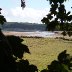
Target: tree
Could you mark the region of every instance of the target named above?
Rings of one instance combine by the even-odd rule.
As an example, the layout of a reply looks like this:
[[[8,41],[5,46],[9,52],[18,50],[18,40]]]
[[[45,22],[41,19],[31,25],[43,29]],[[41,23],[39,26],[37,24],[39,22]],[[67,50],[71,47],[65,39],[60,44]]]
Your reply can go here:
[[[46,14],[46,18],[45,16],[41,21],[47,25],[47,29],[50,30],[56,30],[54,29],[58,26],[60,26],[60,30],[64,31],[66,31],[64,30],[69,31],[69,28],[72,26],[70,26],[72,19],[72,15],[70,15],[71,12],[70,11],[68,12],[67,13],[65,7],[64,2],[68,0],[46,0],[49,1],[50,5],[51,5],[50,12],[47,16]],[[70,30],[71,30],[71,29],[70,28]]]

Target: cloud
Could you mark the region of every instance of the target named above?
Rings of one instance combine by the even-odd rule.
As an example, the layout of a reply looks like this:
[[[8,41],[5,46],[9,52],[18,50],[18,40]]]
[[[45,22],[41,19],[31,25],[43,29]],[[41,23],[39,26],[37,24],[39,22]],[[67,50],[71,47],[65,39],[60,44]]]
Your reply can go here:
[[[3,10],[3,14],[6,18],[8,22],[9,21],[10,23],[10,21],[15,22],[24,22],[37,23],[41,23],[41,19],[47,15],[49,11],[50,10],[46,8],[44,9],[40,9],[28,8],[24,8],[23,11],[21,7],[15,7],[17,8],[12,8],[9,10],[6,11],[8,12],[4,11]]]
[[[13,20],[11,18],[7,17],[6,16],[6,20],[9,22],[13,22]]]
[[[4,16],[8,15],[8,11],[7,10],[3,10],[1,11],[2,15],[6,15]]]
[[[40,10],[31,8],[25,8],[23,11],[21,7],[18,7],[11,9],[12,15],[16,18],[17,16],[18,20],[16,20],[20,22],[20,21],[24,22],[22,21],[26,22],[39,23],[40,23],[42,18],[47,14],[48,10],[49,9],[44,9]]]

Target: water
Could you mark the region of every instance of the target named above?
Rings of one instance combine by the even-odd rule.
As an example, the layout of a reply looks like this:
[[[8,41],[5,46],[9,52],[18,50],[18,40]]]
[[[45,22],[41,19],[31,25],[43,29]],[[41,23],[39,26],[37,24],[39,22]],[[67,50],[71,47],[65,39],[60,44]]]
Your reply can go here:
[[[35,37],[33,36],[42,37],[50,37],[54,35],[55,33],[47,31],[45,31],[46,29],[46,25],[42,24],[36,24],[22,23],[11,23],[13,22],[4,24],[2,30],[4,31],[8,31],[13,32],[11,33],[17,36],[20,35],[20,36],[23,35],[28,36],[32,36]]]
[[[39,37],[51,37],[56,33],[45,31],[38,31],[34,32],[28,32],[28,36],[31,36],[36,37],[34,36]]]

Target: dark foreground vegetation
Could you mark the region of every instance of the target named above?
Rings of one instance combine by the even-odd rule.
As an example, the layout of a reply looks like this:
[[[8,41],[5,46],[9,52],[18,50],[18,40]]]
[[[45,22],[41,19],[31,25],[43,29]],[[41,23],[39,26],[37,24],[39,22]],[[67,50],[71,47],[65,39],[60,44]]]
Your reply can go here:
[[[23,39],[20,38],[15,36],[5,36],[2,32],[0,28],[0,69],[2,72],[6,71],[7,72],[38,72],[38,70],[37,66],[34,65],[29,63],[29,61],[24,59],[24,55],[25,53],[29,53],[30,55],[30,52],[28,48],[29,47],[23,44],[22,43]],[[66,31],[67,33],[67,28],[69,32],[68,33],[70,34],[72,30],[72,24],[67,23],[70,22],[72,19],[72,15],[70,15],[70,12],[65,13],[67,12],[66,11],[63,3],[65,3],[63,2],[67,0],[49,0],[51,7],[50,12],[51,13],[46,16],[48,17],[43,19],[45,20],[41,20],[45,23],[47,23],[47,27],[50,27],[47,29],[52,29],[53,31],[56,26],[57,24],[57,26],[60,25],[60,29]],[[58,59],[56,60],[52,61],[50,65],[48,65],[47,69],[42,70],[41,72],[72,72],[72,56],[69,55],[66,51],[65,49],[64,51],[63,51],[58,55]],[[3,15],[1,15],[1,10],[2,10],[0,7],[0,24],[4,24],[5,21],[6,23],[6,21]],[[25,8],[23,7],[25,7],[25,4],[24,0],[21,0],[21,7]],[[54,17],[52,17],[53,14],[56,15],[57,19],[56,17],[55,20],[51,22],[50,20]],[[57,8],[59,12],[56,12],[56,10]],[[60,20],[60,22],[58,22],[58,17]],[[71,26],[68,28],[67,25]],[[46,19],[50,18],[49,19],[49,20]],[[66,23],[66,24],[64,23],[65,21]],[[64,33],[63,33],[64,35],[66,34]],[[64,28],[67,27],[66,29]]]
[[[6,71],[7,72],[35,72],[36,71],[37,72],[38,70],[36,66],[28,63],[30,62],[27,60],[22,59],[24,53],[30,53],[28,47],[20,42],[24,41],[18,37],[14,36],[7,36],[5,37],[0,30],[0,65],[1,67],[0,68],[2,72]]]
[[[41,72],[72,72],[72,62],[71,64],[72,60],[72,58],[68,53],[67,55],[66,50],[65,50],[58,55],[58,60],[56,60],[52,61],[50,65],[48,65],[47,69],[42,70]]]

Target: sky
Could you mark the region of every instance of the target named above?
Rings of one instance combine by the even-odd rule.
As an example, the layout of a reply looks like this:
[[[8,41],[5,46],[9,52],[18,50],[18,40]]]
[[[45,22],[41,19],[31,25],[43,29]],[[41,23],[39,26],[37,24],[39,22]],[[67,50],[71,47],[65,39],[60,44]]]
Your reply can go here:
[[[48,1],[44,0],[25,0],[26,4],[26,6],[23,10],[21,7],[21,5],[20,0],[0,0],[0,6],[2,9],[2,13],[8,22],[23,22],[36,23],[41,23],[41,19],[46,16],[49,12],[50,6]],[[65,4],[67,11],[72,11],[71,7],[72,5],[72,0],[70,0],[65,3]]]

